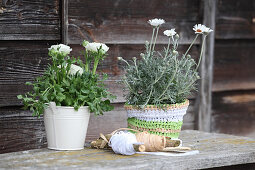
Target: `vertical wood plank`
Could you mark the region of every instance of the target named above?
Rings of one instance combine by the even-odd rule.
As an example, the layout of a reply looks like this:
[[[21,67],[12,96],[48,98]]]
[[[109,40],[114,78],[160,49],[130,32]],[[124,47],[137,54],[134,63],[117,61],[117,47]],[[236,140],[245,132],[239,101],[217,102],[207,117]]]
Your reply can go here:
[[[205,0],[204,3],[204,19],[203,24],[204,24],[214,30],[210,35],[208,35],[205,46],[205,51],[203,55],[203,60],[202,60],[200,69],[201,73],[201,77],[199,91],[200,91],[197,102],[198,102],[198,129],[202,131],[205,131],[210,132],[211,126],[211,109],[212,97],[211,93],[212,89],[213,71],[214,46],[215,24],[216,2],[216,0]]]
[[[62,34],[61,39],[62,37],[62,43],[67,44],[68,34],[68,0],[62,0]]]

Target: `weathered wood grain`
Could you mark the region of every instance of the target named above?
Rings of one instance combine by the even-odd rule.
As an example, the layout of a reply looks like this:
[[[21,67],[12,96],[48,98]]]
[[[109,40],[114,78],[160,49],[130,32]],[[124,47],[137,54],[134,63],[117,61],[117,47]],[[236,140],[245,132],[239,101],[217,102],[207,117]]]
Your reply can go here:
[[[44,126],[43,117],[39,118],[30,116],[33,114],[31,112],[22,110],[20,107],[0,107],[0,153],[4,153],[25,150],[35,149],[42,148],[47,146],[46,136]],[[99,116],[95,117],[92,113],[90,118],[86,140],[87,141],[91,141],[96,139],[99,137],[99,133],[107,134],[119,128],[123,127],[127,127],[127,116],[126,112],[123,107],[124,103],[120,103],[118,104],[114,104],[115,108],[112,112],[105,112],[103,116]],[[184,118],[184,122],[183,129],[194,129],[194,101],[191,99],[189,108],[187,113]]]
[[[57,42],[50,42],[24,41],[20,42],[2,41],[0,44],[0,106],[12,106],[21,105],[21,102],[15,97],[19,94],[22,94],[32,89],[24,84],[27,81],[33,81],[35,77],[41,75],[49,62],[48,51],[48,47]],[[123,86],[118,83],[120,80],[120,76],[124,74],[123,68],[124,64],[118,61],[117,57],[121,56],[127,60],[131,60],[134,56],[139,58],[139,54],[144,50],[144,45],[109,45],[110,47],[109,54],[103,62],[99,67],[98,70],[105,73],[109,74],[109,81],[105,82],[107,86],[113,94],[117,95],[118,99],[114,102],[125,102],[123,95]],[[72,55],[76,56],[80,55],[79,51],[83,48],[79,45],[72,45],[73,50]],[[190,54],[197,59],[199,47],[195,45]],[[187,46],[179,46],[180,52],[186,50]]]
[[[187,0],[149,0],[151,1],[143,0],[106,0],[99,0],[95,1],[91,0],[83,1],[74,0],[69,2],[68,11],[69,16],[68,17],[69,22],[68,29],[68,44],[80,44],[81,40],[86,39],[92,41],[98,41],[111,44],[144,44],[145,39],[146,40],[150,41],[152,30],[151,26],[146,22],[150,19],[157,18],[162,18],[166,20],[166,24],[163,24],[158,38],[158,43],[162,44],[166,44],[168,41],[167,37],[162,34],[163,30],[173,28],[175,28],[182,38],[180,43],[188,43],[192,41],[194,34],[192,28],[196,23],[201,22],[202,18],[200,11],[201,7],[200,4],[200,0],[195,0],[191,1]]]
[[[198,129],[202,131],[210,132],[211,124],[210,126],[211,120],[211,104],[212,96],[211,98],[212,85],[213,77],[214,45],[214,32],[211,32],[207,37],[205,46],[205,50],[203,54],[203,58],[201,62],[200,70],[201,76],[199,91],[199,94],[197,100],[198,104]],[[216,5],[216,0],[206,0],[208,1],[204,1],[204,24],[213,30],[215,29],[215,25]]]
[[[60,18],[60,9],[59,11],[60,5],[59,0],[39,0],[35,1],[31,0],[13,0],[9,1],[3,0],[0,3],[1,10],[0,15],[0,40],[60,40],[61,38],[60,33],[61,35]]]
[[[0,110],[0,153],[12,152],[15,151],[26,150],[45,147],[47,146],[44,126],[42,118],[38,119],[36,117],[32,117],[30,112],[21,110],[20,107],[4,107],[6,108],[1,107]]]
[[[41,75],[49,62],[48,59],[48,49],[51,44],[58,43],[55,41],[15,41],[17,42],[9,41],[0,41],[0,106],[16,105],[20,103],[16,98],[17,94],[21,94],[30,89],[24,84],[27,81],[33,81],[35,77]]]
[[[254,39],[255,37],[255,1],[253,0],[218,0],[217,7],[216,28],[216,39]]]
[[[8,169],[174,169],[172,170],[178,169],[182,170],[187,169],[203,169],[228,166],[236,165],[242,164],[243,169],[254,167],[255,159],[255,139],[222,134],[209,133],[187,130],[186,131],[182,131],[180,137],[183,141],[184,146],[188,146],[198,150],[201,153],[190,156],[161,156],[137,154],[129,156],[126,156],[115,154],[111,151],[86,148],[80,151],[57,151],[46,149],[41,149],[28,151],[3,154],[0,155],[0,167]],[[246,163],[250,163],[246,167]],[[235,166],[231,168],[237,168]]]
[[[217,40],[215,47],[214,70],[214,74],[213,91],[223,91],[236,90],[255,89],[255,66],[254,68],[255,60],[254,56],[255,52],[255,41],[251,40],[247,41],[248,40]]]
[[[61,21],[62,25],[61,30],[62,28],[62,43],[67,44],[68,32],[68,6],[69,0],[64,0],[60,1],[63,3],[61,3],[62,9],[62,19]]]
[[[219,92],[213,92],[212,113],[212,130],[213,132],[233,134],[242,136],[246,136],[255,137],[255,90],[247,90],[243,91],[239,91]]]

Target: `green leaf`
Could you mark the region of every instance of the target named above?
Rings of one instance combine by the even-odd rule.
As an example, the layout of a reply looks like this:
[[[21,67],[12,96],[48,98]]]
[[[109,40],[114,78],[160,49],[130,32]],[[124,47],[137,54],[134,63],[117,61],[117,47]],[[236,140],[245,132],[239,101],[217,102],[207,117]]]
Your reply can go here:
[[[23,99],[23,96],[22,95],[18,95],[17,98],[19,99]]]
[[[70,83],[65,79],[63,79],[63,81],[64,85],[69,87],[70,85]]]
[[[90,91],[86,89],[85,91],[85,89],[81,89],[81,92],[87,94],[89,94]]]
[[[27,82],[24,84],[29,85],[34,85],[30,82]]]
[[[56,99],[60,102],[61,102],[67,97],[62,93],[58,93],[56,97]]]

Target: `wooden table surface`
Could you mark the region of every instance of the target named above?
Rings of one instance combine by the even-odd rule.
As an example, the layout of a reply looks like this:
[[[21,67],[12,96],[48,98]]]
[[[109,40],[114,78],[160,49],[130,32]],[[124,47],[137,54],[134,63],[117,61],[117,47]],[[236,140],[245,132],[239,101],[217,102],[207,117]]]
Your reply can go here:
[[[46,149],[40,149],[18,152],[3,154],[0,155],[0,168],[3,169],[72,169],[76,168],[79,169],[197,169],[218,167],[234,165],[240,164],[255,163],[255,139],[222,134],[200,132],[200,131],[189,130],[181,131],[180,139],[183,139],[183,146],[188,146],[200,151],[198,155],[171,157],[165,156],[145,155],[137,154],[130,156],[117,155],[110,151],[99,150],[95,149],[86,148],[80,151],[57,151]]]

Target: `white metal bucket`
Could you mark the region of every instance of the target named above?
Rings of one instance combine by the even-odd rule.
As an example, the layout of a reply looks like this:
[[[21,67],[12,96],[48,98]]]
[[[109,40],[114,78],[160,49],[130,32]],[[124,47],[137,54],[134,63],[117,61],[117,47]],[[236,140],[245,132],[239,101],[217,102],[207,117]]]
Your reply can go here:
[[[89,108],[86,106],[80,107],[78,111],[75,111],[73,107],[56,106],[56,104],[52,102],[49,105],[49,107],[45,109],[44,116],[44,121],[48,146],[49,149],[60,150],[80,150],[84,148],[86,134],[90,116]]]

